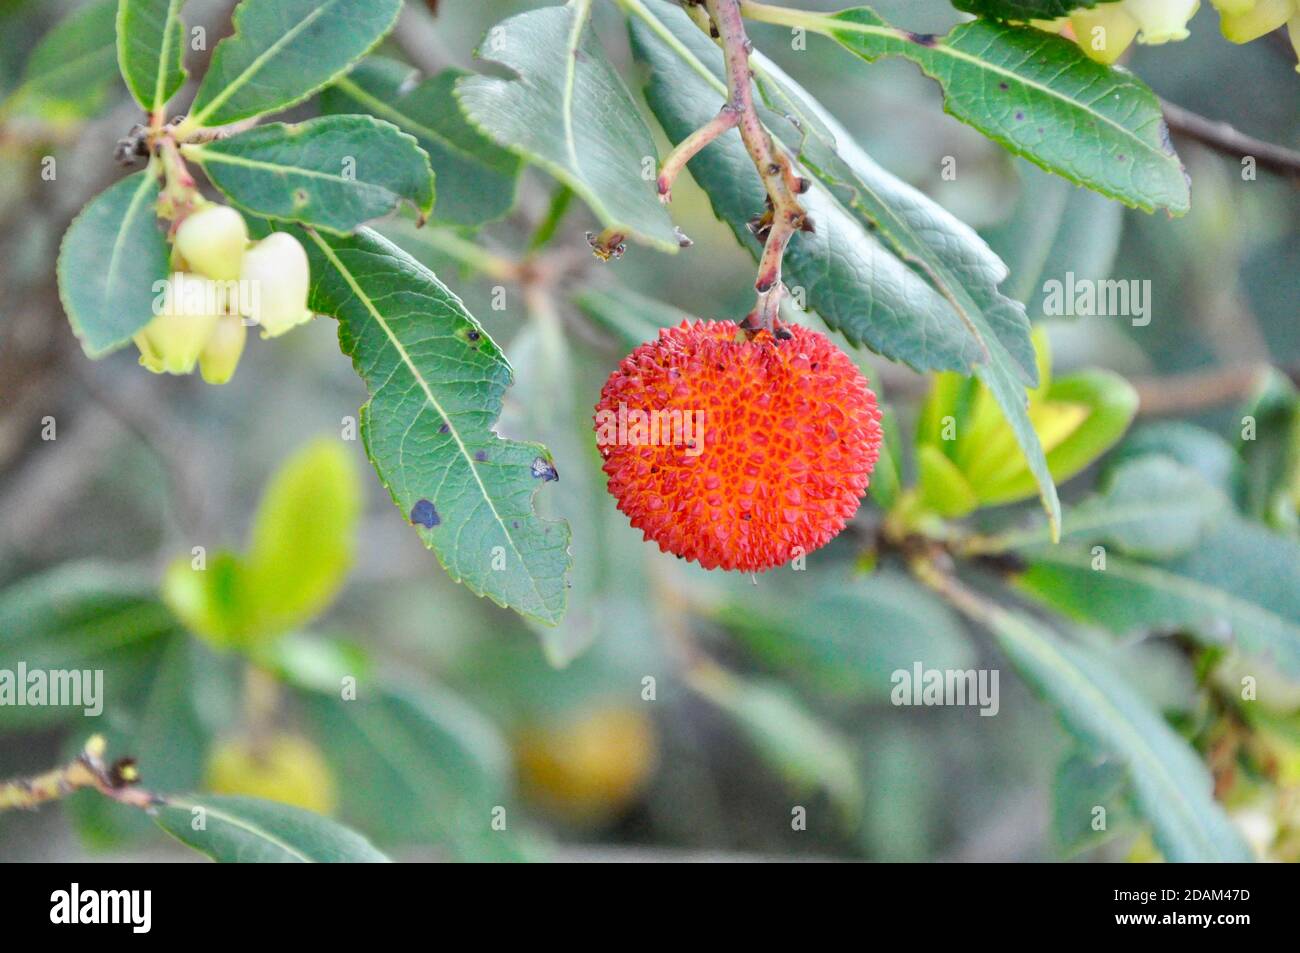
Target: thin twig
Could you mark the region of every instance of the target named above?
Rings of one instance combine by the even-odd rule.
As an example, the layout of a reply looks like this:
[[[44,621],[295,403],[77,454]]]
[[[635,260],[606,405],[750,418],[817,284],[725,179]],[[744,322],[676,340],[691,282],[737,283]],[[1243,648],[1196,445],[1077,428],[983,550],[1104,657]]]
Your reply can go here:
[[[120,803],[144,809],[152,808],[163,802],[161,798],[137,786],[138,772],[133,761],[125,759],[109,764],[104,761],[106,742],[102,735],[93,735],[86,743],[81,753],[70,764],[33,776],[0,782],[0,811],[11,809],[34,809],[82,789],[91,788]]]
[[[736,114],[735,124],[765,187],[770,207],[751,227],[764,244],[755,285],[758,296],[756,306],[744,323],[747,329],[776,331],[779,327],[779,310],[782,293],[782,264],[785,251],[795,233],[802,230],[812,231],[812,224],[796,196],[808,189],[808,182],[798,175],[789,156],[776,146],[754,107],[749,59],[753,47],[746,34],[739,0],[704,0],[718,37],[726,65],[729,110]],[[704,136],[721,134],[728,119],[723,111],[705,129]]]
[[[1269,372],[1269,366],[1261,364],[1212,369],[1159,377],[1134,379],[1132,382],[1139,395],[1139,415],[1145,417],[1165,416],[1187,413],[1245,400],[1257,389],[1260,383]]]
[[[1199,143],[1213,150],[1238,159],[1249,157],[1254,159],[1258,167],[1288,178],[1300,186],[1300,153],[1278,145],[1259,140],[1240,132],[1228,123],[1213,120],[1162,99],[1161,104],[1166,122],[1172,132]]]

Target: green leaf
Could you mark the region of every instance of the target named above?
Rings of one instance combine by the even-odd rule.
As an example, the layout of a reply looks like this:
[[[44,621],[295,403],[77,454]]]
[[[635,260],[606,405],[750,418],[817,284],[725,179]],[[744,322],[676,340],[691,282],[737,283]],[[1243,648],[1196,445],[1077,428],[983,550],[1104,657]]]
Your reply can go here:
[[[801,793],[824,788],[849,820],[861,812],[864,794],[853,757],[846,743],[804,707],[795,695],[777,681],[741,680],[718,669],[694,675],[692,684],[700,692],[732,716],[758,752],[794,789]]]
[[[784,260],[785,283],[806,289],[808,306],[855,345],[864,345],[892,360],[904,362],[918,370],[959,370],[965,372],[982,356],[980,345],[937,291],[846,211],[820,181],[815,180],[801,200],[817,227],[814,233],[801,233],[792,240]],[[715,116],[725,100],[721,53],[691,22],[679,7],[655,0],[646,0],[646,5],[676,48],[640,20],[631,22],[633,53],[651,68],[646,91],[649,104],[672,142],[680,141]],[[692,175],[708,194],[716,215],[730,226],[738,239],[756,258],[763,249],[746,224],[763,210],[767,194],[739,137],[727,135],[710,144],[688,164]],[[689,58],[684,70],[681,55]]]
[[[1089,548],[1072,542],[1052,547],[1025,546],[1021,551],[1031,565],[1017,580],[1024,591],[1073,618],[1093,622],[1124,636],[1150,630],[1186,632],[1203,645],[1233,644],[1247,654],[1262,657],[1292,679],[1300,679],[1300,544],[1241,520],[1226,517],[1187,554],[1167,563],[1153,563],[1108,552],[1104,569],[1094,569],[1095,559]]]
[[[953,7],[983,17],[1024,22],[1034,19],[1050,20],[1066,16],[1076,9],[1090,9],[1101,3],[1116,2],[1120,0],[952,0]]]
[[[500,439],[493,431],[512,372],[498,348],[458,300],[433,274],[375,232],[364,228],[353,237],[325,237],[309,231],[299,233],[311,259],[313,282],[309,302],[311,309],[340,319],[340,345],[365,381],[371,398],[361,410],[361,428],[368,455],[396,504],[454,580],[504,606],[549,623],[559,622],[566,604],[569,528],[565,522],[541,520],[533,509],[533,497],[542,483],[559,477],[548,451],[540,445]]]
[[[321,94],[322,111],[329,113],[367,113],[392,123],[418,139],[420,145],[428,154],[438,182],[438,195],[432,218],[437,222],[476,227],[503,217],[514,206],[521,160],[479,132],[465,119],[453,95],[454,85],[465,72],[451,68],[406,88],[413,71],[407,64],[373,55]]]
[[[1124,211],[1121,205],[1041,170],[1027,161],[1017,161],[1021,184],[1019,199],[1008,218],[995,227],[981,232],[995,253],[1006,262],[1011,275],[1002,287],[1006,295],[1024,303],[1031,317],[1044,316],[1045,281],[1065,282],[1072,271],[1077,279],[1103,280],[1110,275],[1121,237]]]
[[[882,702],[890,696],[892,673],[901,669],[910,672],[915,660],[924,660],[927,667],[963,669],[975,664],[974,654],[959,620],[946,606],[905,576],[883,568],[872,575],[831,580],[813,587],[739,594],[712,610],[713,617],[732,631],[740,642],[772,672],[793,679],[816,696]],[[818,625],[807,624],[815,616]]]
[[[1128,773],[1121,762],[1105,758],[1098,760],[1076,753],[1066,758],[1058,768],[1052,787],[1052,832],[1058,848],[1067,857],[1099,846],[1132,826],[1133,821]],[[1097,812],[1098,807],[1105,809],[1104,815]],[[1094,827],[1104,821],[1104,827]]]
[[[184,157],[200,162],[211,181],[236,205],[250,213],[284,221],[295,222],[342,234],[391,211],[405,199],[423,218],[433,209],[434,182],[429,160],[415,139],[387,122],[361,115],[321,117],[298,124],[270,123],[224,139],[181,146]]]
[[[1062,541],[1113,546],[1126,554],[1151,559],[1173,559],[1197,545],[1231,508],[1221,490],[1206,481],[1199,473],[1166,456],[1153,455],[1126,460],[1109,471],[1102,492],[1090,497],[1066,513]],[[1045,532],[1030,530],[1001,537],[998,542],[1001,549],[1018,549],[1047,540]]]
[[[96,563],[69,563],[13,584],[0,593],[0,670],[17,674],[23,665],[28,672],[58,670],[103,671],[102,694],[96,701],[109,714],[130,703],[156,663],[163,643],[178,630],[174,618],[156,598],[153,574]],[[66,722],[81,722],[88,704],[80,706],[6,706],[0,724],[6,732]]]
[[[74,332],[90,358],[100,357],[124,344],[153,317],[154,302],[169,271],[169,248],[154,211],[160,188],[151,168],[127,177],[93,198],[73,221],[63,238],[56,268],[60,297]]]
[[[1156,844],[1168,861],[1251,861],[1251,852],[1212,795],[1213,781],[1194,753],[1113,668],[1105,657],[1079,643],[1065,641],[1026,615],[984,603],[971,613],[986,625],[1018,670],[1056,712],[1064,725],[1094,753],[1112,758],[1127,769],[1137,807],[1152,824]]]
[[[868,62],[892,54],[910,59],[943,87],[946,111],[1015,153],[1052,172],[1147,212],[1161,207],[1179,216],[1191,207],[1186,173],[1170,142],[1157,96],[1130,72],[1092,62],[1073,42],[1045,32],[982,19],[960,25],[944,38],[914,34],[889,25],[869,8],[860,7],[829,15],[799,13],[790,21],[828,36]]]
[[[163,594],[167,603],[192,631],[219,645],[247,648],[310,622],[333,602],[351,564],[361,491],[350,456],[338,441],[322,439],[305,446],[286,461],[266,487],[252,526],[250,548],[244,557],[223,551],[211,554],[202,569],[194,568],[188,555],[178,557],[164,575]]]
[[[1230,500],[1237,501],[1242,495],[1242,466],[1235,449],[1217,434],[1202,427],[1182,421],[1163,421],[1153,424],[1147,424],[1132,432],[1115,450],[1109,458],[1110,466],[1116,467],[1127,461],[1154,454],[1165,456],[1184,466],[1197,472],[1206,482],[1222,491]]]
[[[642,173],[648,162],[652,173],[658,163],[654,142],[629,93],[588,30],[591,0],[574,0],[561,7],[548,7],[516,15],[493,28],[479,54],[516,72],[515,80],[476,75],[460,79],[455,92],[469,121],[494,140],[550,173],[582,197],[605,227],[667,252],[677,252],[680,240],[651,180]]]
[[[363,837],[336,822],[296,807],[248,797],[167,797],[155,816],[158,825],[182,842],[218,862],[233,863],[382,863],[389,860]]]
[[[183,84],[187,74],[183,64],[183,54],[186,40],[185,27],[180,15],[184,0],[120,0],[116,16],[117,59],[122,76],[135,99],[146,112],[151,114],[160,111]]]
[[[104,101],[106,91],[117,76],[114,28],[117,6],[116,0],[99,1],[77,9],[58,23],[36,46],[28,59],[19,85],[4,103],[3,114],[15,112],[36,116],[50,123],[84,119],[94,114]]]
[[[1114,546],[1129,555],[1153,559],[1168,559],[1186,552],[1198,543],[1229,508],[1225,497],[1196,473],[1165,457],[1151,456],[1124,464],[1113,471],[1103,492],[1085,501],[1071,511],[1066,522],[1066,538],[1081,538]]]
[[[182,130],[218,126],[288,108],[336,79],[374,47],[395,23],[402,0],[243,0],[232,15],[235,32],[218,43]]]
[[[583,313],[599,326],[617,337],[627,351],[643,343],[656,339],[660,328],[675,326],[696,320],[693,316],[673,306],[622,287],[609,291],[589,286],[578,289],[573,300]]]
[[[1300,396],[1288,378],[1280,372],[1270,371],[1242,415],[1253,418],[1253,439],[1242,440],[1239,447],[1245,481],[1245,509],[1249,514],[1281,531],[1295,532],[1300,526],[1300,419]]]
[[[340,782],[343,817],[384,844],[434,846],[456,860],[519,859],[520,844],[513,832],[492,830],[492,809],[508,802],[511,755],[492,723],[444,687],[421,685],[417,687],[366,689],[359,700],[341,701],[337,688],[328,694],[306,696],[307,711]]]

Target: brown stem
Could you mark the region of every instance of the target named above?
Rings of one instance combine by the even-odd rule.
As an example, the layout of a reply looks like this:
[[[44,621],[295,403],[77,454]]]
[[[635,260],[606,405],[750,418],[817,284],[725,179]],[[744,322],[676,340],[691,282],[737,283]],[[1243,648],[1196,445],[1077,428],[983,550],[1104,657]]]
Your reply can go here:
[[[1162,100],[1161,105],[1166,122],[1172,132],[1197,142],[1215,151],[1240,159],[1251,156],[1261,168],[1291,179],[1293,183],[1300,184],[1300,153],[1277,145],[1259,140],[1242,133],[1226,122],[1215,121],[1174,104]]]
[[[689,161],[693,158],[705,147],[727,131],[737,126],[740,120],[740,113],[727,102],[712,120],[681,141],[663,162],[657,181],[657,187],[662,202],[671,202],[671,190],[673,183]]]
[[[779,308],[782,292],[782,264],[785,251],[793,235],[800,230],[812,230],[812,225],[796,196],[807,188],[806,181],[798,175],[789,156],[776,147],[758,115],[753,100],[749,55],[753,48],[745,32],[739,0],[703,0],[722,46],[726,67],[729,109],[734,112],[741,137],[765,187],[771,209],[756,222],[755,234],[766,239],[755,284],[758,295],[755,309],[745,320],[747,330],[775,331],[779,325]]]
[[[1268,365],[1246,365],[1151,378],[1138,378],[1131,381],[1139,395],[1139,415],[1144,417],[1165,416],[1188,413],[1244,400],[1256,390],[1269,371]]]
[[[109,765],[103,759],[107,744],[102,735],[93,735],[86,743],[82,752],[68,765],[31,777],[0,782],[0,811],[13,808],[33,809],[82,789],[91,788],[118,802],[144,809],[156,806],[162,799],[136,786],[138,773],[132,760],[122,760]]]

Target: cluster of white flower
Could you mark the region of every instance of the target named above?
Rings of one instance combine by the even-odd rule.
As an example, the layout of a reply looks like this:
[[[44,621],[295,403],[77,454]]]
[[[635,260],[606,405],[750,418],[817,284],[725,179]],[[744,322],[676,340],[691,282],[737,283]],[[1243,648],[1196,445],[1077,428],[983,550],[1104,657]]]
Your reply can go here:
[[[198,365],[204,380],[217,385],[232,378],[247,340],[246,319],[261,326],[263,337],[276,337],[311,318],[307,305],[309,270],[307,255],[299,242],[287,233],[276,232],[250,246],[246,223],[234,208],[206,203],[183,219],[175,232],[174,254],[177,270],[166,281],[156,299],[153,319],[133,338],[140,352],[140,363],[154,373],[191,374]]]
[[[1091,8],[1080,8],[1061,18],[1049,21],[1031,21],[1037,28],[1069,35],[1090,58],[1106,64],[1114,63],[1134,41],[1150,45],[1182,40],[1188,37],[1187,25],[1199,7],[1199,0],[1122,0],[1107,2],[1103,1]],[[1300,56],[1300,0],[1210,0],[1219,13],[1222,33],[1231,43],[1246,43],[1286,25],[1293,45]]]

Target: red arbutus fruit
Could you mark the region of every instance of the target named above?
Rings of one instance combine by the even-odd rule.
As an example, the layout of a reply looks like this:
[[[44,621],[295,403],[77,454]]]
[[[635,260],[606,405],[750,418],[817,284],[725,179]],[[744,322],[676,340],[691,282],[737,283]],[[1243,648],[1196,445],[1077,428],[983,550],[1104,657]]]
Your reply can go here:
[[[632,523],[663,550],[710,568],[760,572],[816,550],[838,534],[857,510],[879,453],[882,436],[876,398],[855,363],[824,335],[795,324],[782,341],[766,330],[750,335],[733,322],[698,322],[661,330],[659,339],[633,349],[604,385],[594,419],[609,490]]]

